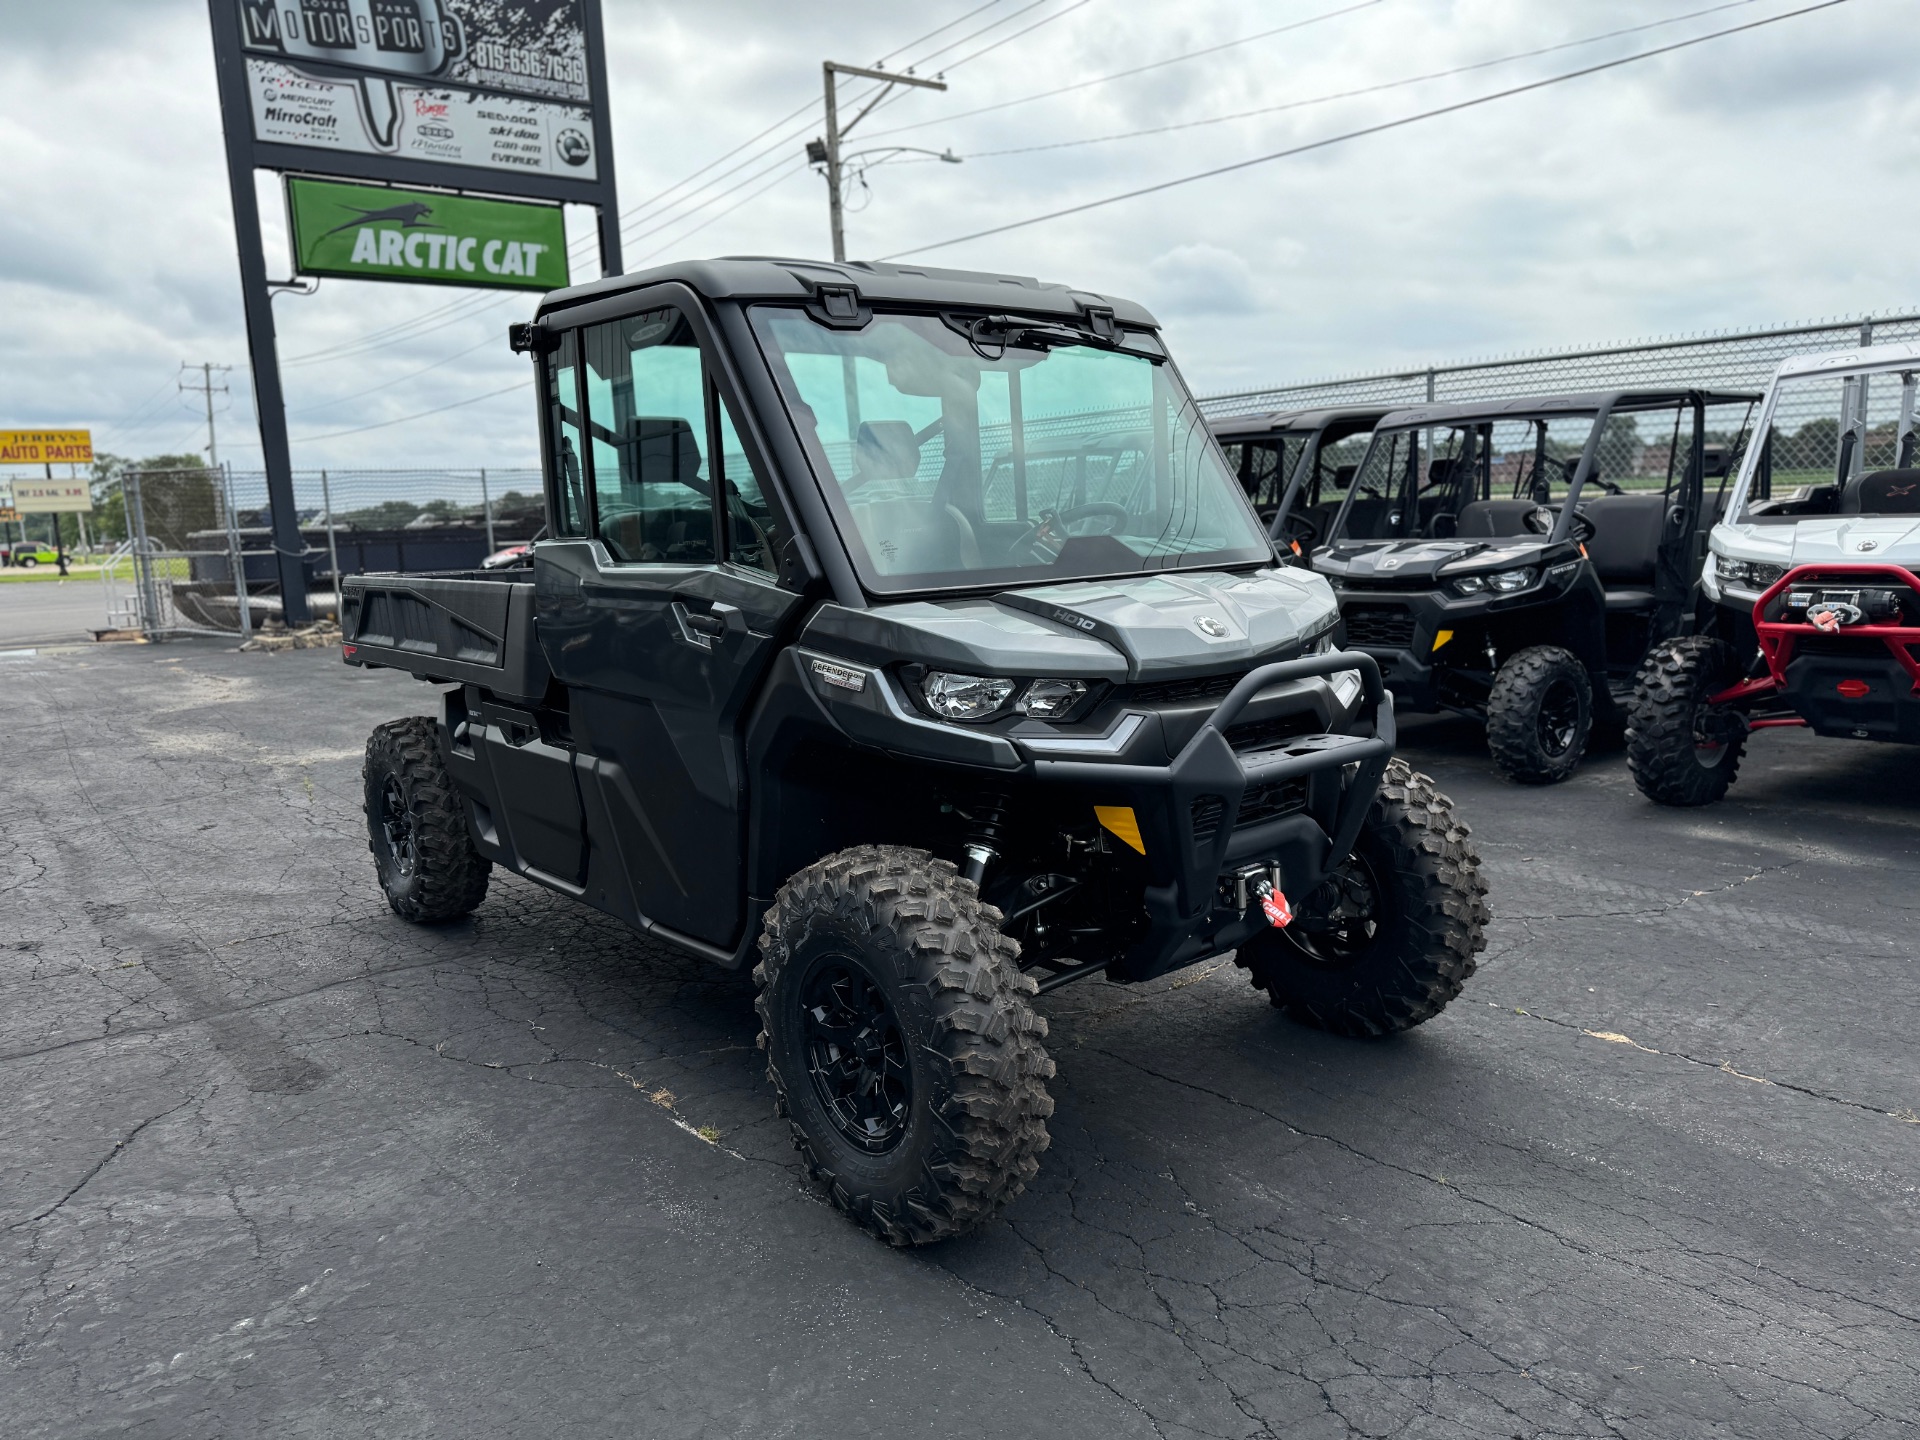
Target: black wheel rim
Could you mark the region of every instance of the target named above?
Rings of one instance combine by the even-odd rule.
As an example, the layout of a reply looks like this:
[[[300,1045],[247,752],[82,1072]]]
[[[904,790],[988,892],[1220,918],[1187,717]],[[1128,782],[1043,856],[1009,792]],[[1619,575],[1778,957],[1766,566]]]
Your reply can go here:
[[[1693,731],[1693,756],[1700,768],[1708,770],[1716,769],[1727,758],[1733,738],[1733,730],[1739,723],[1732,713],[1703,702],[1695,707]]]
[[[1581,708],[1580,699],[1576,686],[1569,680],[1561,679],[1551,684],[1542,699],[1536,721],[1538,742],[1545,755],[1556,759],[1565,756],[1573,747],[1578,734]]]
[[[1383,889],[1373,868],[1360,854],[1351,855],[1303,905],[1284,934],[1293,947],[1312,962],[1332,969],[1354,964],[1372,947],[1384,918]]]
[[[415,871],[417,860],[417,843],[414,819],[407,806],[405,794],[397,776],[389,775],[385,780],[381,794],[378,821],[388,853],[399,877],[411,877]]]
[[[800,992],[804,1056],[814,1091],[837,1133],[862,1152],[877,1155],[893,1150],[901,1141],[907,1128],[912,1098],[912,1081],[905,1039],[884,991],[860,968],[844,958],[827,957],[816,963]]]

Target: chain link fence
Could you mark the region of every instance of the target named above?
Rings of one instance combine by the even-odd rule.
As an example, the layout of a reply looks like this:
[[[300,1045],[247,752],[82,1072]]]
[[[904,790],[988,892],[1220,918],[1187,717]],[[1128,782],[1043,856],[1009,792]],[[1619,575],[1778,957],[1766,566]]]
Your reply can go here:
[[[1779,363],[1792,355],[1920,340],[1920,313],[1893,313],[1757,330],[1708,334],[1604,347],[1561,350],[1404,370],[1376,372],[1209,396],[1199,402],[1204,415],[1213,420],[1251,414],[1345,405],[1470,401],[1595,390],[1697,386],[1723,391],[1763,391]],[[1773,471],[1787,485],[1832,478],[1842,435],[1851,425],[1862,432],[1853,463],[1871,470],[1896,464],[1898,380],[1869,395],[1834,383],[1832,396],[1807,397],[1781,409],[1774,428]]]
[[[139,629],[151,638],[191,633],[250,633],[281,624],[281,569],[272,534],[265,472],[203,468],[184,470],[128,470],[119,480],[126,510],[126,538],[101,567],[109,629]],[[530,542],[544,523],[540,472],[531,469],[453,470],[304,470],[294,475],[295,507],[302,541],[301,570],[312,615],[337,616],[339,577],[356,573],[473,568],[500,549]]]

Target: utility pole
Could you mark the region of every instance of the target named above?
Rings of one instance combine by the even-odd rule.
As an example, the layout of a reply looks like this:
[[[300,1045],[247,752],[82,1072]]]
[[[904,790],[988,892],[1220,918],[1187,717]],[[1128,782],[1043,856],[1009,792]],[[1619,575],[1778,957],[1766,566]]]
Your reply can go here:
[[[842,141],[898,84],[941,91],[948,89],[946,82],[829,61],[823,63],[826,128],[825,139],[809,142],[805,150],[811,163],[825,165],[829,196],[832,257],[836,263],[845,261]],[[843,127],[838,120],[836,75],[854,76],[884,82],[882,89]],[[959,159],[949,153],[938,157],[955,164]],[[898,151],[914,147],[892,147]]]
[[[204,362],[198,367],[183,361],[181,368],[184,374],[199,369],[202,373],[199,381],[179,380],[179,388],[182,393],[193,391],[203,394],[209,439],[206,447],[210,467],[217,470],[219,466],[217,451],[213,398],[215,394],[230,394],[230,390],[224,381],[216,386],[211,377],[216,370],[224,376],[230,372],[232,367]]]

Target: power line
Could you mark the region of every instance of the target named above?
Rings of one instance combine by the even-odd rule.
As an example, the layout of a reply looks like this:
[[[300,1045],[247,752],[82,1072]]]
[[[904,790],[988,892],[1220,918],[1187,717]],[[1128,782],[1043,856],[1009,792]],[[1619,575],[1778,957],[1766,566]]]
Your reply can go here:
[[[1233,113],[1104,135],[1007,149],[969,152],[970,160],[1038,152],[1162,134],[1299,109],[1343,99],[1359,97],[1476,71],[1669,25],[1705,15],[1753,4],[1758,0],[1727,0],[1720,4],[1655,21],[1460,66],[1353,89]]]
[[[349,429],[317,435],[294,437],[301,443],[332,439],[401,424],[459,408],[525,388],[532,384],[532,380],[523,380],[504,388],[467,398],[417,413]]]
[[[1162,59],[1107,75],[909,125],[872,133],[869,138],[899,134],[1018,106],[1130,77],[1168,66],[1183,63],[1346,15],[1384,2],[1380,0],[1359,0],[1342,8],[1188,53]],[[1740,4],[1754,0],[1739,0]]]
[[[1820,0],[1820,3],[1589,66],[1437,108],[1239,161],[937,242],[909,248],[879,258],[888,260],[948,247],[1107,206],[1402,127],[1667,54],[1735,34],[1844,4],[1849,0]]]
[[[981,4],[950,21],[890,51],[875,62],[875,68],[885,68],[888,61],[901,52],[914,47],[964,22],[1005,0],[987,0]]]

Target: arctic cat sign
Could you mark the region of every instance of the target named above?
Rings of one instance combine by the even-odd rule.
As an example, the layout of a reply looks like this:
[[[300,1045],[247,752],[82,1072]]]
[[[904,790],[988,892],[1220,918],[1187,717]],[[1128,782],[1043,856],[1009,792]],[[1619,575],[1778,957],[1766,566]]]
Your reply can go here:
[[[300,274],[548,291],[569,284],[564,219],[560,207],[289,177],[287,191],[296,266]]]

